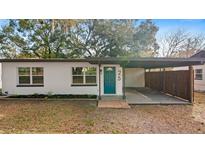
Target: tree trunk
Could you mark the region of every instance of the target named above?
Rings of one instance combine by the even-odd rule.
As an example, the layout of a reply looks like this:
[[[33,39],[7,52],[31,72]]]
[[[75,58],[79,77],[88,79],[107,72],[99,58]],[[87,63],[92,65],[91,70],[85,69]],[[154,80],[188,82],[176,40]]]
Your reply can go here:
[[[50,19],[52,20],[51,23],[52,21],[51,25],[51,29],[52,33],[54,33],[55,27],[55,19]]]

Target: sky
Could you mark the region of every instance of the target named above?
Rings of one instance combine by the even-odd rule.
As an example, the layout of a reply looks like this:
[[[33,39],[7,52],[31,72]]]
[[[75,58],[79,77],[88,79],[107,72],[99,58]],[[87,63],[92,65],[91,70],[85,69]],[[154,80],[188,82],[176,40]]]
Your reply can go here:
[[[159,32],[158,30],[157,36],[163,35],[172,31],[174,31],[180,28],[180,29],[184,29],[186,31],[194,34],[198,34],[200,33],[205,34],[205,19],[173,19],[154,19],[153,21],[159,28]]]
[[[186,30],[186,31],[194,34],[198,34],[200,33],[205,34],[205,19],[153,19],[153,22],[159,27],[159,31],[157,33],[157,38],[158,38],[163,35],[172,31],[174,31],[180,28]],[[2,19],[0,21],[0,27],[8,23],[8,20]]]

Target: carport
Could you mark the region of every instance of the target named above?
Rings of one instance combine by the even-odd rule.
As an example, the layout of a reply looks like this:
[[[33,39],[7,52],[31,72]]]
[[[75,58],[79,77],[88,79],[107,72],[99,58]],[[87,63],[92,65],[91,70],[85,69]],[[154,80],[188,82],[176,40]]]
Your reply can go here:
[[[120,65],[122,69],[122,81],[122,86],[117,86],[122,88],[122,98],[129,104],[182,104],[193,103],[194,99],[194,81],[193,76],[194,74],[193,65],[203,65],[205,61],[205,58],[105,58],[103,59],[93,59],[89,61],[92,64],[98,64],[100,69],[100,65]],[[144,76],[140,79],[136,79],[136,82],[142,81],[145,84],[135,84],[134,82],[130,83],[131,87],[127,86],[126,80],[129,81],[135,78],[134,72],[139,69]],[[189,67],[189,70],[183,70],[173,71],[173,67],[182,67],[185,66]],[[127,75],[127,70],[131,69],[130,70],[130,76]],[[99,89],[99,99],[101,99],[101,93]],[[99,82],[99,87],[103,86]],[[118,74],[121,73],[119,70]]]
[[[136,60],[131,60],[126,64],[124,65],[123,70],[123,80],[124,78],[123,87],[123,93],[124,97],[129,104],[185,104],[194,102],[194,78],[193,80],[194,74],[193,65],[199,65],[204,63],[204,59],[194,59],[172,58],[144,58]],[[125,70],[131,68],[144,68],[144,83],[143,87],[127,87],[125,81],[128,75],[126,77],[126,72]],[[190,70],[183,70],[173,71],[172,68],[175,67],[180,67],[182,66],[188,66]],[[130,76],[134,76],[134,71],[132,71]]]

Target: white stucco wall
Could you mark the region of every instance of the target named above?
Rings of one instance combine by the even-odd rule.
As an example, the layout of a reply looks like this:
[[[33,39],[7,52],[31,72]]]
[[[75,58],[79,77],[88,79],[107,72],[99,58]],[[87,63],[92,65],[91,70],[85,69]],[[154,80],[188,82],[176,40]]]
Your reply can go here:
[[[194,89],[198,91],[205,91],[205,65],[197,65],[193,67],[195,69],[193,70],[198,69],[202,69],[203,76],[202,74],[202,80],[194,80]]]
[[[205,91],[205,65],[197,65],[193,66],[194,71],[196,69],[202,69],[202,70],[203,76],[202,74],[203,78],[202,80],[194,80],[194,90],[199,91]],[[186,67],[178,67],[174,68],[174,70],[187,70],[190,68]],[[195,78],[195,75],[194,76]]]
[[[105,95],[104,92],[104,74],[103,76],[104,72],[104,67],[115,67],[116,69],[116,93],[115,95],[119,95],[119,96],[123,95],[122,87],[123,85],[123,76],[122,67],[119,66],[121,65],[101,65],[101,95]],[[105,94],[108,95],[112,95],[114,94]]]
[[[145,85],[145,73],[144,68],[126,68],[125,71],[125,87],[144,87]]]
[[[88,63],[84,62],[79,63],[67,62],[13,62],[11,63],[3,63],[2,66],[2,88],[3,92],[4,92],[8,91],[8,94],[32,94],[36,93],[41,94],[48,94],[48,92],[52,92],[54,94],[93,94],[98,95],[98,65],[92,65]],[[17,67],[43,67],[44,69],[44,87],[17,87],[18,81]],[[81,86],[77,87],[75,86],[71,86],[72,82],[72,67],[77,67],[77,66],[81,67],[86,66],[96,66],[97,68],[97,86]]]

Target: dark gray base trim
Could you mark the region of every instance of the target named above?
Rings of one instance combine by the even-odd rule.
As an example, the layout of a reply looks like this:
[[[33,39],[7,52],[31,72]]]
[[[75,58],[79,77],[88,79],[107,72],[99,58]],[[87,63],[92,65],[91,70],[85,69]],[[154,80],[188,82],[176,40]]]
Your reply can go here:
[[[72,101],[74,102],[79,101],[88,102],[93,101],[91,102],[96,102],[96,107],[97,105],[98,100],[96,99],[52,99],[38,98],[14,98],[2,97],[1,96],[0,101],[37,101],[35,102],[44,101],[50,101],[48,102],[57,101],[65,101],[67,102]]]
[[[71,84],[71,86],[97,86],[97,84]]]
[[[17,87],[44,87],[44,85],[17,85]]]

